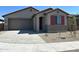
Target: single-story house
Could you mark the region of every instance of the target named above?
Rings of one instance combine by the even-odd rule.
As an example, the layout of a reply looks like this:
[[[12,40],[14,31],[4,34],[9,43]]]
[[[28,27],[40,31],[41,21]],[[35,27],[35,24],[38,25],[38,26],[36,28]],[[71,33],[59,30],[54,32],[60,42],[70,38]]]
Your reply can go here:
[[[63,31],[67,30],[67,16],[70,14],[58,8],[56,9],[49,8],[44,10],[40,11],[32,7],[28,7],[26,8],[25,8],[21,10],[16,11],[5,15],[3,15],[4,19],[4,23],[5,21],[4,26],[4,30],[33,30],[37,32],[52,32],[59,31]]]

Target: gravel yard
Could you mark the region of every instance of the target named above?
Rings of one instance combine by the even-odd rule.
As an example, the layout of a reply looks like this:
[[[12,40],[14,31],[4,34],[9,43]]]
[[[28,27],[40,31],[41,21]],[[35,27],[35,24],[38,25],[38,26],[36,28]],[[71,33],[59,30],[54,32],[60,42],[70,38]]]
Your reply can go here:
[[[62,42],[66,42],[75,41],[79,41],[79,31],[76,31],[76,37],[72,37],[71,33],[70,32],[66,32],[56,33],[50,33],[44,34],[40,34],[40,36],[45,42],[49,43]]]

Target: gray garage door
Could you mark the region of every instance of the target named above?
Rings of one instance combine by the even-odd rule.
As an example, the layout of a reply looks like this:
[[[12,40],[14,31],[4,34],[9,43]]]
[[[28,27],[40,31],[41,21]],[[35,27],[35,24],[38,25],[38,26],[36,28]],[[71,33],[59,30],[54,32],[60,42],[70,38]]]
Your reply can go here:
[[[31,19],[25,19],[21,18],[23,19],[19,18],[21,19],[18,18],[16,19],[9,19],[8,22],[9,22],[8,25],[9,25],[8,29],[11,30],[22,30],[20,29],[25,30],[29,30],[33,29],[33,23]]]

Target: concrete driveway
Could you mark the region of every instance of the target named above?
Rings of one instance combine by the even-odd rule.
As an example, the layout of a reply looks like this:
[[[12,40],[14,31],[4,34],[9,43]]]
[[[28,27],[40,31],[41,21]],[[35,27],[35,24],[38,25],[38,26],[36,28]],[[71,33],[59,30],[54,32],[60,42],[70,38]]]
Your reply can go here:
[[[20,33],[19,32],[21,31],[17,30],[19,31],[4,31],[0,32],[0,42],[7,43],[15,43],[22,44],[20,43],[24,44],[28,43],[26,44],[32,44],[30,43],[34,44],[39,43],[37,44],[41,43],[45,43],[44,39],[43,41],[42,39],[38,34],[30,33],[24,33],[26,32],[22,33],[24,32]]]

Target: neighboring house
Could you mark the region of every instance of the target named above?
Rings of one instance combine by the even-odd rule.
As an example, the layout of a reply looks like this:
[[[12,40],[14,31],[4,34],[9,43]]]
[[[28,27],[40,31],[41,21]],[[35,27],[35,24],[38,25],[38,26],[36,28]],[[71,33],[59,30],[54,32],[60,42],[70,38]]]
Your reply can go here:
[[[57,8],[58,9],[55,9],[49,8],[42,11],[40,11],[32,7],[28,7],[28,8],[23,9],[15,12],[4,15],[3,16],[5,20],[3,21],[5,22],[4,25],[4,29],[7,30],[33,30],[37,32],[52,32],[63,31],[67,30],[67,16],[70,15],[66,12],[62,10]]]
[[[0,19],[0,31],[4,30],[4,20]]]
[[[0,19],[0,24],[4,23],[4,20]]]

